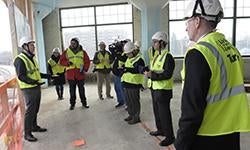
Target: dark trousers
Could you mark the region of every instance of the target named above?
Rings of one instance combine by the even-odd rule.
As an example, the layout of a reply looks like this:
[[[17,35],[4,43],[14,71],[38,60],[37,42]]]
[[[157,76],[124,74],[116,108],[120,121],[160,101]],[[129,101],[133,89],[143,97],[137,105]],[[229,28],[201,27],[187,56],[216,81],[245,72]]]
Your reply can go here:
[[[172,119],[170,107],[170,102],[172,95],[170,91],[162,90],[151,90],[152,97],[153,101],[153,108],[155,119],[155,123],[158,131],[162,132],[169,140],[174,140],[174,136],[172,123]]]
[[[39,111],[41,96],[41,90],[40,86],[36,87],[27,89],[22,89],[22,90],[25,100],[26,109],[24,121],[24,127],[25,133],[26,135],[31,134],[32,127],[33,128],[37,128],[37,114]]]
[[[82,104],[85,105],[87,104],[86,100],[85,91],[84,84],[84,80],[68,80],[69,85],[70,99],[70,103],[71,105],[75,105],[76,101],[76,85],[78,86],[79,94],[81,101]]]
[[[192,148],[189,150],[240,150],[240,133],[233,133],[231,134],[219,136],[197,136],[193,144],[192,143]]]
[[[140,102],[140,89],[138,88],[124,88],[125,93],[125,97],[127,106],[127,110],[129,115],[130,116],[134,119],[136,119],[134,120],[140,119],[140,113],[141,109]]]
[[[55,85],[56,90],[58,97],[59,98],[63,98],[63,94],[64,88],[63,84],[57,84],[59,85]]]

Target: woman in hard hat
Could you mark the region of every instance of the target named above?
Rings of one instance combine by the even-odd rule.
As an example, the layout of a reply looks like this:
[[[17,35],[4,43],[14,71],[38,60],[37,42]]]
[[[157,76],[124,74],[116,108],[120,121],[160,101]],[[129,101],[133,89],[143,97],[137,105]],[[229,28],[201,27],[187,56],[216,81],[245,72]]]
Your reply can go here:
[[[173,130],[171,113],[170,106],[170,102],[173,95],[173,74],[175,66],[174,58],[173,57],[167,48],[168,36],[166,32],[160,31],[155,33],[152,37],[152,47],[157,51],[157,55],[154,55],[151,62],[150,71],[145,71],[144,74],[151,79],[151,83],[149,86],[151,90],[155,122],[157,130],[155,131],[151,131],[149,135],[156,136],[165,136],[165,139],[158,144],[162,146],[167,146],[173,143],[175,138]]]
[[[52,52],[51,58],[48,61],[48,69],[53,78],[54,75],[55,77],[53,79],[53,83],[55,86],[58,97],[58,100],[62,100],[63,98],[64,86],[63,86],[65,83],[65,67],[59,64],[60,56],[60,49],[58,48],[54,48]]]
[[[124,46],[124,52],[127,56],[128,57],[125,63],[125,64],[123,72],[124,72],[121,78],[122,84],[124,89],[126,102],[127,104],[127,109],[129,116],[124,120],[127,121],[129,125],[130,124],[135,124],[139,122],[140,122],[140,112],[141,108],[140,103],[140,88],[141,88],[144,81],[144,76],[142,71],[145,66],[144,60],[143,60],[142,56],[136,48],[134,44],[131,42],[127,42]]]

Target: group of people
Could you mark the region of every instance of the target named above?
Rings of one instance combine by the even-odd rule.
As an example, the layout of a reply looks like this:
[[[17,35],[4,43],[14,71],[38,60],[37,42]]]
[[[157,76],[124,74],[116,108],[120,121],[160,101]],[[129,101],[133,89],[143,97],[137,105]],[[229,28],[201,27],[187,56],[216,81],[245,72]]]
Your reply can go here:
[[[124,119],[130,124],[135,124],[140,122],[140,90],[144,81],[144,77],[148,77],[148,85],[151,91],[156,130],[149,133],[153,136],[164,136],[165,138],[159,144],[166,147],[170,150],[202,150],[221,149],[240,150],[240,132],[246,132],[250,131],[250,118],[248,100],[244,88],[242,59],[239,52],[231,43],[227,41],[224,35],[216,31],[217,25],[223,17],[223,10],[219,0],[194,0],[189,5],[185,14],[186,25],[186,29],[189,39],[193,43],[188,47],[183,64],[183,69],[181,73],[183,81],[183,88],[181,102],[181,116],[179,120],[179,127],[176,137],[174,136],[170,106],[170,102],[173,95],[173,74],[175,66],[175,62],[173,57],[168,49],[168,36],[166,32],[156,32],[152,37],[152,47],[148,50],[149,60],[149,66],[145,67],[145,63],[139,48],[135,44],[129,41],[124,45],[123,50],[114,57],[109,52],[105,51],[105,43],[101,42],[99,45],[101,50],[96,53],[93,62],[97,71],[98,89],[98,96],[103,101],[102,88],[103,80],[106,80],[106,94],[107,98],[113,98],[110,94],[110,72],[113,71],[115,89],[119,106],[125,104],[127,105],[128,117]],[[47,130],[37,125],[37,114],[39,107],[41,94],[40,87],[43,83],[40,77],[50,77],[45,74],[40,74],[36,60],[34,58],[34,41],[30,40],[22,43],[23,52],[16,57],[15,63],[19,84],[24,94],[26,103],[25,124],[25,139],[29,141],[37,141],[31,132],[44,132]],[[84,91],[84,73],[88,71],[90,61],[88,55],[81,47],[78,39],[73,38],[69,48],[63,52],[59,59],[54,57],[50,64],[52,69],[54,63],[59,61],[64,68],[57,68],[55,74],[53,68],[51,71],[55,78],[59,76],[66,70],[66,78],[69,82],[70,90],[70,110],[74,109],[76,96],[75,95],[76,84],[78,86],[81,100],[83,107],[88,108]],[[62,87],[58,86],[58,98],[62,99]]]

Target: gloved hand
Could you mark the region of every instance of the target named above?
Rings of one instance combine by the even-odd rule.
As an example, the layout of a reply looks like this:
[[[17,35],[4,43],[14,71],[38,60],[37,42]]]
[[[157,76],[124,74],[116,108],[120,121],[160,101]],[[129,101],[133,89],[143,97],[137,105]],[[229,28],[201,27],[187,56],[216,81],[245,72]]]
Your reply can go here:
[[[69,66],[73,65],[73,62],[69,62],[68,65]]]

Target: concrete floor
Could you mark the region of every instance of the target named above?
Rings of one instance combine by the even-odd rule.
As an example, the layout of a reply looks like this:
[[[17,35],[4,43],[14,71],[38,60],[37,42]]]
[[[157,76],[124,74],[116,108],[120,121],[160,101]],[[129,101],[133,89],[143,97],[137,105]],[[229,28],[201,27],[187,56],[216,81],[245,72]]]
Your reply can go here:
[[[87,84],[85,85],[88,102],[90,109],[82,109],[79,97],[77,100],[76,108],[72,111],[69,110],[69,102],[68,85],[65,86],[65,91],[64,100],[58,102],[54,87],[50,87],[42,90],[42,101],[38,121],[40,126],[48,128],[48,132],[44,133],[34,133],[35,137],[37,137],[39,141],[34,143],[24,141],[24,150],[71,150],[76,149],[99,150],[158,150],[167,149],[157,145],[162,137],[158,138],[153,137],[148,134],[149,130],[155,130],[150,91],[148,90],[141,92],[141,104],[142,108],[141,117],[142,123],[134,125],[128,125],[123,119],[127,117],[127,112],[122,108],[115,109],[116,102],[117,103],[115,99],[106,99],[103,101],[98,100],[97,89],[96,84]],[[177,83],[174,88],[174,97],[171,104],[174,129],[176,133],[178,120],[180,115],[180,110],[181,84]],[[250,133],[241,134],[241,150],[250,150]],[[72,142],[83,137],[87,143],[85,145],[78,147],[73,147]],[[112,95],[115,95],[112,85]]]

